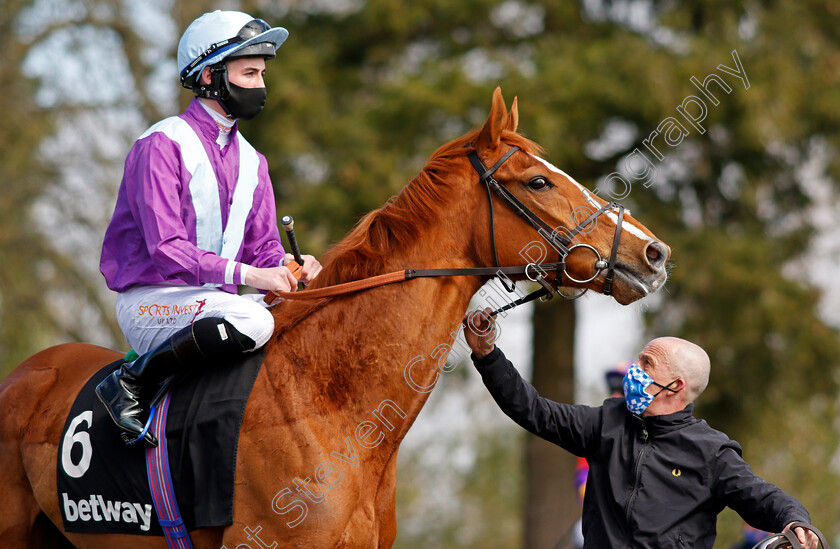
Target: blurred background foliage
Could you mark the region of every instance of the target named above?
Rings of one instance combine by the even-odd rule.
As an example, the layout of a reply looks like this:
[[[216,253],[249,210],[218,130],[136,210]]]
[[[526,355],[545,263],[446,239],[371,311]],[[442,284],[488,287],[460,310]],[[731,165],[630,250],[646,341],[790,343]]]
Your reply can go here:
[[[840,261],[836,228],[840,130],[840,6],[835,0],[770,1],[538,0],[255,0],[209,2],[205,0],[5,0],[0,15],[0,71],[7,108],[0,129],[0,376],[37,350],[61,341],[82,340],[119,348],[126,347],[114,319],[111,297],[98,273],[98,248],[112,209],[124,158],[133,141],[148,125],[183,108],[191,96],[177,86],[174,52],[182,30],[207,9],[240,9],[289,29],[291,37],[268,66],[269,101],[262,116],[241,125],[243,133],[268,159],[281,212],[294,214],[303,248],[317,255],[343,236],[360,217],[400,190],[438,146],[485,121],[492,90],[500,84],[508,102],[518,95],[521,131],[545,147],[550,160],[587,186],[615,192],[604,176],[625,169],[625,158],[669,116],[681,121],[689,134],[673,148],[658,138],[661,162],[648,155],[655,171],[647,186],[625,170],[632,187],[624,202],[672,248],[671,278],[665,289],[648,300],[646,336],[676,334],[704,346],[713,360],[712,380],[695,413],[740,442],[756,472],[803,500],[823,532],[840,536],[840,454],[838,450],[838,339],[840,288],[834,273]],[[421,415],[452,422],[453,413],[465,413],[474,422],[448,433],[444,428],[403,448],[398,486],[399,547],[548,547],[578,516],[568,460],[534,476],[527,436],[497,417],[471,413],[490,399],[468,382],[476,377],[465,367],[450,375]],[[545,392],[570,401],[573,384],[572,342],[548,353],[546,335],[562,326],[574,331],[574,306],[554,303],[538,306],[534,338],[534,377]],[[701,95],[689,81],[717,72],[733,91],[715,93],[721,104],[709,103],[702,135],[676,111],[688,95]],[[717,547],[728,548],[739,536],[739,517],[723,513]],[[733,68],[735,49],[750,85],[717,69],[720,64]],[[558,523],[533,522],[534,508],[546,508]],[[557,499],[535,492],[535,483],[550,486]]]

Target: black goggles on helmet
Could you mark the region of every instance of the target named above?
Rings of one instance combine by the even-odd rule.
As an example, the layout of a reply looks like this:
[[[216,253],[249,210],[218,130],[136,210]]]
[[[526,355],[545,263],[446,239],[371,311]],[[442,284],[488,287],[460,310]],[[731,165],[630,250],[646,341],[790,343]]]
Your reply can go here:
[[[189,64],[180,74],[180,79],[182,86],[190,88],[186,83],[187,76],[192,70],[206,59],[222,50],[231,48],[271,29],[270,25],[265,21],[261,19],[253,19],[241,28],[236,36],[221,41],[213,44]]]

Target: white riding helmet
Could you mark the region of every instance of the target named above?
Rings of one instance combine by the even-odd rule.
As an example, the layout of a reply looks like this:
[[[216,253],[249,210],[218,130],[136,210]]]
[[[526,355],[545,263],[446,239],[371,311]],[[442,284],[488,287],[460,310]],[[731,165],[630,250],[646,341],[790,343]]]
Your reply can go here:
[[[256,57],[273,58],[276,51],[289,35],[288,31],[281,27],[272,28],[263,20],[254,18],[243,12],[217,10],[203,15],[191,23],[181,38],[178,47],[177,61],[182,86],[193,90],[197,79],[205,67],[215,65],[223,61],[241,57]]]

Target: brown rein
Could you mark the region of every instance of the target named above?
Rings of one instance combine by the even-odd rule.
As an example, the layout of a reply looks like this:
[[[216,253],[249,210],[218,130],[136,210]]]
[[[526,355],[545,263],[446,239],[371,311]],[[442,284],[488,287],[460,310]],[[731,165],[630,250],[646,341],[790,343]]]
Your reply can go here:
[[[304,290],[296,292],[284,291],[270,291],[265,295],[264,300],[268,305],[273,305],[279,298],[296,300],[315,299],[330,297],[351,293],[406,280],[406,271],[396,271],[364,279],[339,284],[332,286],[310,290]]]
[[[565,262],[543,264],[531,264],[524,266],[437,269],[409,269],[401,271],[396,271],[367,278],[326,287],[295,292],[279,291],[272,291],[267,293],[264,300],[268,305],[273,305],[279,298],[295,300],[316,299],[331,297],[352,293],[417,278],[451,276],[470,276],[525,275],[530,277],[528,273],[535,273],[555,271],[561,271],[565,269]]]

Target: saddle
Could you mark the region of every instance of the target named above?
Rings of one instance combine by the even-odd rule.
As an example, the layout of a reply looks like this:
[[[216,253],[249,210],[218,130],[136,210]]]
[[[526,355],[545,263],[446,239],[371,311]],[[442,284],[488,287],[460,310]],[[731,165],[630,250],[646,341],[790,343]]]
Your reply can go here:
[[[172,387],[165,430],[168,441],[167,452],[175,494],[187,530],[232,524],[234,483],[237,445],[244,409],[264,358],[262,350],[239,356],[229,365],[202,370],[198,367]],[[93,391],[96,385],[124,363],[123,359],[106,366],[92,376],[78,394],[65,423],[58,446],[57,475],[58,499],[65,531],[87,533],[120,533],[163,536],[163,531],[154,510],[148,479],[143,445],[125,445],[121,439],[118,430]]]

